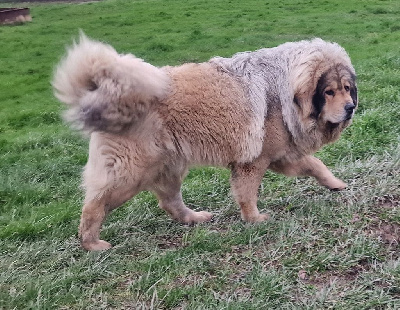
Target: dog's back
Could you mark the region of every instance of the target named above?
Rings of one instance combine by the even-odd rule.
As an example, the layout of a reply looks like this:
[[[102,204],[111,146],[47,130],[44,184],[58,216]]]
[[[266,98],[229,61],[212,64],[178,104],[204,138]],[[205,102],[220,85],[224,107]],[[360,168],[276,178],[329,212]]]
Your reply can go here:
[[[256,114],[250,105],[247,91],[237,80],[227,73],[222,71],[215,65],[208,63],[192,64],[175,67],[164,67],[170,78],[173,91],[165,98],[157,108],[166,127],[174,138],[178,150],[191,162],[198,164],[226,165],[232,161],[247,162],[259,155],[261,151],[264,132],[263,127],[264,118],[262,114]]]

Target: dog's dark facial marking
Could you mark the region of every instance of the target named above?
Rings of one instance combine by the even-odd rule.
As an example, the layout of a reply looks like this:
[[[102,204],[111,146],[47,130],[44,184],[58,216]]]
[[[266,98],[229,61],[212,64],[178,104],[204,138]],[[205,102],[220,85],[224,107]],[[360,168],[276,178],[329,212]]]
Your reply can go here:
[[[313,109],[311,116],[315,118],[318,118],[326,102],[324,94],[324,90],[326,86],[326,74],[323,74],[318,81],[316,89],[312,99]]]
[[[353,103],[356,107],[358,103],[358,93],[357,86],[355,85],[350,88],[350,95],[353,101]]]

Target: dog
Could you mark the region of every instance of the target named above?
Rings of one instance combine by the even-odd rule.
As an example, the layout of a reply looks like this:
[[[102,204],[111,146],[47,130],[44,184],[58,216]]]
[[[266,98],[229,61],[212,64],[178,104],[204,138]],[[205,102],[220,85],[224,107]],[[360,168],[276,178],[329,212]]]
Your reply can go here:
[[[338,44],[316,39],[285,43],[276,47],[235,54],[230,58],[215,57],[204,63],[189,63],[178,66],[155,67],[130,54],[120,55],[109,45],[89,39],[82,33],[78,42],[72,45],[55,70],[53,84],[55,96],[69,107],[64,117],[75,127],[90,135],[89,156],[83,175],[85,198],[79,230],[81,245],[88,250],[106,250],[112,245],[99,237],[102,223],[110,212],[143,190],[151,191],[157,196],[160,206],[174,219],[183,223],[197,223],[211,220],[212,214],[204,211],[196,212],[186,207],[182,199],[181,184],[190,166],[209,165],[226,167],[231,170],[231,188],[233,196],[240,207],[242,219],[247,222],[261,222],[268,218],[267,214],[261,214],[257,208],[257,194],[264,174],[268,169],[290,176],[312,176],[322,185],[332,190],[343,190],[347,184],[334,176],[322,162],[312,155],[325,144],[334,142],[351,122],[358,104],[356,74],[348,55]]]

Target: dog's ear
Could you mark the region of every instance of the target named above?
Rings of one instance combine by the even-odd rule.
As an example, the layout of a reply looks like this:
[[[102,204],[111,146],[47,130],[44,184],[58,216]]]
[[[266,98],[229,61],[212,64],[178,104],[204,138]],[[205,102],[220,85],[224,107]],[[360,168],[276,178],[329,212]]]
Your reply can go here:
[[[318,81],[312,100],[313,109],[311,115],[312,116],[316,118],[318,118],[326,102],[325,101],[325,97],[323,93],[323,86],[325,81],[325,77],[323,76],[322,75]]]

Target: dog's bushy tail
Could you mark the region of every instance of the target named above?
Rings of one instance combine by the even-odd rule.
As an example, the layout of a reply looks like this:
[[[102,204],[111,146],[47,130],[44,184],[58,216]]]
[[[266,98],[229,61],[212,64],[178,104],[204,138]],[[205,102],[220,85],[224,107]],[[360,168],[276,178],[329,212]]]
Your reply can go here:
[[[57,98],[69,106],[64,118],[80,129],[87,132],[100,131],[117,133],[139,120],[148,110],[151,104],[165,96],[168,88],[169,78],[164,71],[147,63],[132,55],[119,55],[111,46],[91,40],[81,33],[79,42],[69,48],[65,57],[59,64],[55,72],[53,82],[54,91]]]

